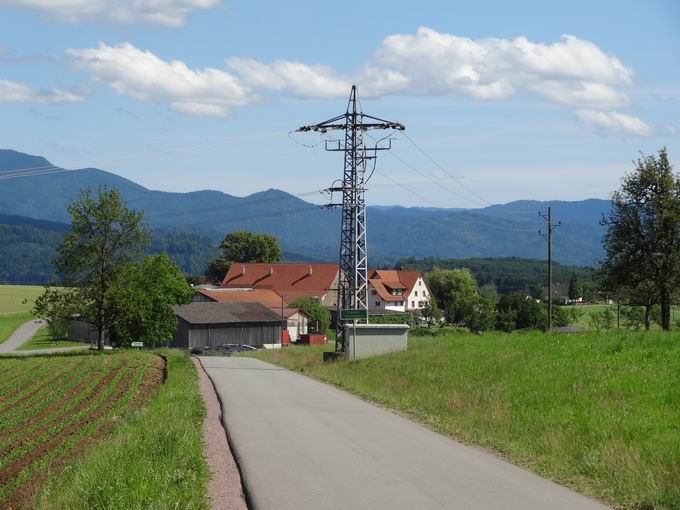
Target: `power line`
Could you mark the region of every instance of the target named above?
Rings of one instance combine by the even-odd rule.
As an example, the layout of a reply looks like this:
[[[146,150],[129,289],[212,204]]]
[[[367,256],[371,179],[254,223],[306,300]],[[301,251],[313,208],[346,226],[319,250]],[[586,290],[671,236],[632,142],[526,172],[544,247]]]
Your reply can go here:
[[[155,158],[177,153],[229,145],[276,138],[287,136],[288,132],[279,132],[245,137],[236,137],[213,143],[182,147],[158,151],[154,151],[121,158],[113,158],[99,162],[98,166],[104,166],[110,164],[123,162],[138,161]],[[88,168],[66,169],[53,165],[44,165],[42,166],[30,167],[5,171],[0,171],[0,180],[23,177],[27,177],[57,173],[83,170]]]
[[[453,175],[449,173],[446,169],[435,160],[421,147],[405,133],[402,133],[403,136],[418,149],[421,153],[450,178],[464,189],[481,201],[487,205],[493,205],[488,201],[482,197],[464,184],[457,178]]]
[[[420,170],[400,157],[391,150],[390,155],[396,159],[405,166],[423,177],[427,179],[439,187],[443,189],[449,193],[463,200],[465,200],[477,206],[481,205],[469,198],[463,195],[458,193],[451,189],[446,186],[426,173]],[[375,142],[377,140],[369,135]]]

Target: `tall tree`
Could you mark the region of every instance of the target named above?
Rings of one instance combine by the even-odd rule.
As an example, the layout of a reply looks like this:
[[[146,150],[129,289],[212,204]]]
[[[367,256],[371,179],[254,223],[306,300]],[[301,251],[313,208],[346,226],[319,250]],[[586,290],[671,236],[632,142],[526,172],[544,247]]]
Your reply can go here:
[[[652,284],[661,306],[661,325],[664,330],[670,330],[671,295],[674,288],[680,281],[680,182],[669,161],[666,149],[662,149],[657,156],[644,156],[635,161],[635,170],[623,178],[621,188],[613,193],[611,212],[601,222],[608,229],[602,241],[607,255],[601,267],[604,283],[608,289],[616,292],[627,288],[629,293]]]
[[[56,268],[62,279],[62,285],[69,290],[49,289],[36,301],[35,312],[44,316],[69,318],[76,313],[80,320],[90,324],[97,330],[98,349],[103,349],[104,334],[112,326],[115,316],[109,291],[124,266],[138,258],[149,241],[149,232],[142,224],[143,213],[130,210],[122,200],[118,189],[99,188],[96,193],[89,189],[83,190],[79,198],[66,207],[71,217],[71,230],[64,237],[54,262]]]
[[[579,277],[576,272],[572,272],[569,283],[568,296],[570,301],[578,301],[578,299],[583,297],[583,286]]]
[[[275,263],[281,261],[281,250],[277,238],[269,234],[258,234],[247,231],[237,231],[227,235],[219,245],[220,255],[209,263],[207,275],[213,282],[218,283],[222,281],[232,263],[239,262],[256,262]]]

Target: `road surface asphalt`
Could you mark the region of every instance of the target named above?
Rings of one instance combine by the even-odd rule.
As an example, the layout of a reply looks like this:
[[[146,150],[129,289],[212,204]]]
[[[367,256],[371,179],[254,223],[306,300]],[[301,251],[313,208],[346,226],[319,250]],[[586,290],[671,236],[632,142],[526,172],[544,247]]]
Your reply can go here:
[[[607,508],[601,504],[506,462],[488,453],[461,444],[331,386],[279,367],[250,358],[232,357],[201,357],[201,361],[215,385],[223,405],[223,421],[243,477],[246,491],[253,509],[402,509],[417,510],[437,509],[570,510]]]
[[[85,349],[89,347],[89,345],[70,347],[61,347],[45,349],[21,351],[16,351],[19,347],[30,339],[46,322],[42,319],[34,319],[26,322],[20,325],[10,336],[7,340],[0,344],[0,353],[8,353],[25,355],[42,354],[47,354],[71,351]]]

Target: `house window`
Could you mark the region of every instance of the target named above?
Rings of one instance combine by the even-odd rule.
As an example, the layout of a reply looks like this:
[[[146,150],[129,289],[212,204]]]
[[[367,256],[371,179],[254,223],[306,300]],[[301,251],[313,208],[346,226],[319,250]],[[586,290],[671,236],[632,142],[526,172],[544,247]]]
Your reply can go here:
[[[421,308],[423,307],[423,301],[419,301],[418,303],[418,307]]]
[[[415,291],[415,297],[418,297],[418,291]]]
[[[422,282],[419,278],[418,282],[418,286],[422,286]]]
[[[414,308],[415,308],[415,301],[411,301],[411,307]]]
[[[371,292],[372,295],[376,295],[377,293],[377,292],[374,288]]]
[[[379,307],[381,304],[381,302],[379,301],[375,301],[375,306]]]

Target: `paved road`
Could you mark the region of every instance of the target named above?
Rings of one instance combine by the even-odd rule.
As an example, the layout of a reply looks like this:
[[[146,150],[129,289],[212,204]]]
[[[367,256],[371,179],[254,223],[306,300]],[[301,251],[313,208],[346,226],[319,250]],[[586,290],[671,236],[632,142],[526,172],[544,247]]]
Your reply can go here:
[[[62,352],[66,352],[74,350],[80,350],[89,348],[89,345],[43,349],[20,351],[16,351],[19,347],[30,339],[46,322],[42,319],[36,319],[24,323],[18,327],[6,341],[0,344],[0,354],[5,353],[19,354],[23,355],[44,354],[49,354]]]
[[[335,388],[290,371],[250,358],[202,357],[201,361],[214,382],[224,406],[223,420],[242,471],[245,486],[255,509],[412,509],[559,510],[604,509],[603,505],[476,449],[465,446]]]
[[[30,339],[38,330],[41,327],[45,324],[45,320],[40,319],[28,321],[18,327],[5,342],[0,343],[0,352],[9,352],[14,350]]]

